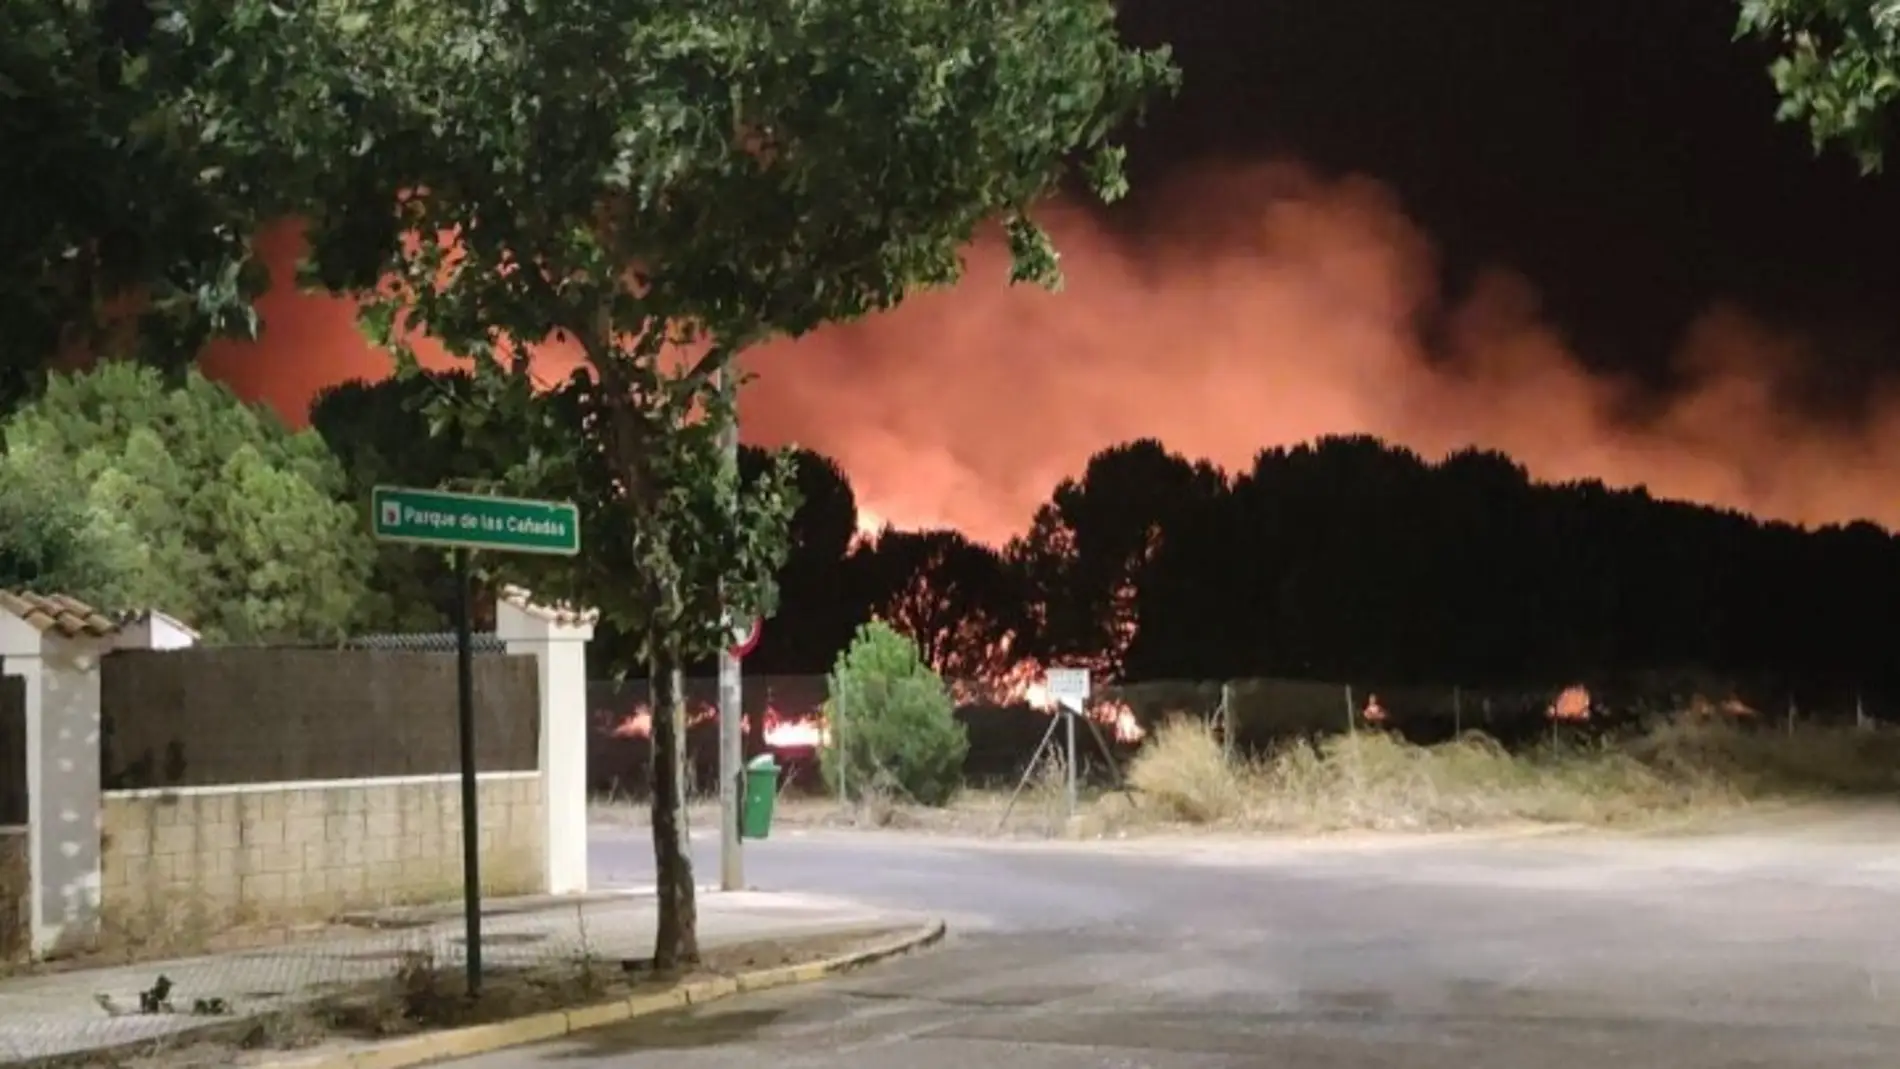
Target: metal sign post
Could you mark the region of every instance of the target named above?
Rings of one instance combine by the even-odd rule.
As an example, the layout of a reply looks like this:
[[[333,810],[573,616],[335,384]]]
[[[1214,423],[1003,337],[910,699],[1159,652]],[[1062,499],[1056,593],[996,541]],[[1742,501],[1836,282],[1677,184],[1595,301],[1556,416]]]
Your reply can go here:
[[[1037,746],[997,825],[999,833],[1005,826],[1019,797],[1050,747],[1058,725],[1066,728],[1068,816],[1073,820],[1078,806],[1078,778],[1077,720],[1086,727],[1114,777],[1117,789],[1127,791],[1112,749],[1093,719],[1087,717],[1087,705],[1090,694],[1088,669],[1051,669],[1046,673],[1044,686],[1055,705],[1050,723]]]
[[[1045,683],[1048,693],[1057,705],[1058,715],[1066,723],[1066,792],[1068,817],[1073,820],[1077,809],[1077,765],[1079,755],[1077,751],[1075,721],[1077,716],[1085,713],[1090,693],[1089,671],[1084,668],[1053,668],[1047,671]]]
[[[762,633],[762,623],[755,619],[748,623],[732,625],[729,632],[730,645],[721,653],[719,661],[719,708],[718,712],[721,821],[721,890],[738,891],[745,888],[741,827],[744,780],[741,661],[757,644]]]
[[[472,667],[472,596],[469,557],[471,550],[486,549],[508,552],[572,556],[579,552],[579,513],[573,503],[526,500],[420,489],[377,487],[372,490],[371,516],[373,536],[380,541],[450,547],[452,551],[457,588],[456,650],[457,662],[457,699],[465,916],[467,994],[472,998],[480,993],[482,974],[481,906],[478,803]]]

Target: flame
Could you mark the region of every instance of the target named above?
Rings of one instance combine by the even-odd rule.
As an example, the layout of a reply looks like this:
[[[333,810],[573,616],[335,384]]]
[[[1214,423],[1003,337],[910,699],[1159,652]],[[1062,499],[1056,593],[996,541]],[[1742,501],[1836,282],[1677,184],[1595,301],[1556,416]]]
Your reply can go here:
[[[767,747],[776,751],[816,749],[830,740],[821,716],[798,716],[768,708],[765,714],[764,739]],[[620,738],[649,738],[652,730],[652,712],[643,702],[633,707],[631,712],[620,714],[605,711],[597,716],[609,725],[606,730],[610,736]],[[717,710],[703,709],[689,713],[689,728],[717,722]],[[742,730],[751,730],[751,717],[744,718]]]
[[[1376,694],[1369,694],[1361,715],[1365,722],[1376,725],[1385,723],[1388,719],[1388,714]]]
[[[1552,721],[1573,722],[1582,722],[1591,719],[1592,697],[1588,689],[1579,683],[1566,688],[1557,695],[1547,710],[1547,715]]]
[[[814,750],[828,743],[830,736],[822,717],[781,717],[775,714],[768,714],[764,730],[765,745],[774,750]]]
[[[1090,719],[1109,729],[1115,741],[1124,744],[1135,744],[1147,735],[1130,705],[1117,699],[1091,698],[1087,712]],[[1051,714],[1055,713],[1056,705],[1042,676],[1042,672],[1039,668],[1037,678],[1023,685],[1015,696],[1015,700],[1036,710]]]

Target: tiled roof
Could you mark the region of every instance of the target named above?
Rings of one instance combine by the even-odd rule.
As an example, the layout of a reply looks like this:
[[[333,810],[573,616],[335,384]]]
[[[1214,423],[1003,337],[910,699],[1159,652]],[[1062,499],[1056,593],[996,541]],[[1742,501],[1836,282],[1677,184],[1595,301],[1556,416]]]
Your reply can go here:
[[[502,588],[501,595],[503,600],[514,607],[536,618],[563,625],[592,625],[598,621],[598,612],[594,610],[579,610],[563,603],[545,605],[534,601],[531,592],[522,587],[509,585]]]
[[[0,609],[10,613],[42,632],[52,632],[69,638],[90,637],[106,637],[116,633],[121,625],[114,619],[85,603],[69,596],[40,594],[29,591],[0,591]]]

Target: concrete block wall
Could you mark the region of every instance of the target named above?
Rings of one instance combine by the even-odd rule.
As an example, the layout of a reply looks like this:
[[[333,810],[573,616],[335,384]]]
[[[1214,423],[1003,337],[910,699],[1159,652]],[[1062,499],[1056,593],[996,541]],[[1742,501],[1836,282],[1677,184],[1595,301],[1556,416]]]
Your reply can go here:
[[[239,924],[293,923],[321,919],[345,911],[456,899],[462,891],[460,780],[452,775],[368,780],[105,792],[103,800],[101,921],[105,933],[147,940],[189,936],[191,929]],[[483,892],[502,896],[539,892],[544,881],[545,819],[540,772],[483,774],[478,795]]]

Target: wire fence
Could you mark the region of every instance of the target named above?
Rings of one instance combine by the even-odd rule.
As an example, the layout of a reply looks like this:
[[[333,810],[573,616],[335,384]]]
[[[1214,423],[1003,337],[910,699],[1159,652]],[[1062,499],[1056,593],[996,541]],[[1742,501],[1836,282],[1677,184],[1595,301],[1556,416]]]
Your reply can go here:
[[[1805,726],[1869,726],[1900,722],[1900,703],[1848,687],[1797,692],[1783,684],[1740,685],[1687,674],[1510,687],[1395,685],[1259,678],[1224,681],[1147,681],[1095,686],[1089,708],[1119,761],[1132,756],[1159,724],[1176,716],[1214,724],[1235,759],[1262,757],[1294,742],[1359,730],[1389,730],[1418,745],[1440,744],[1469,732],[1483,732],[1509,749],[1535,745],[1559,733],[1572,740],[1632,731],[1659,715],[1709,715],[1766,730],[1796,730]],[[850,710],[830,710],[829,680],[822,676],[761,676],[744,680],[743,708],[747,757],[771,751],[787,769],[782,791],[819,792],[818,754],[830,730],[849,730]],[[970,740],[963,776],[971,786],[1008,787],[1019,781],[1050,724],[1048,708],[1029,688],[951,680],[957,715]],[[601,796],[644,798],[650,759],[650,695],[644,680],[591,684],[590,789]],[[717,680],[707,677],[686,679],[688,785],[696,795],[709,792],[718,775]]]

